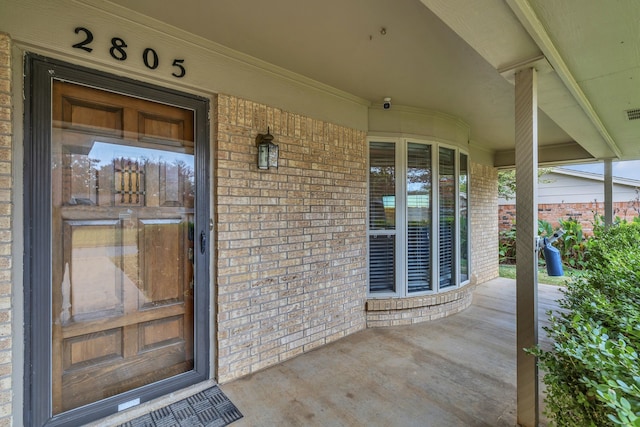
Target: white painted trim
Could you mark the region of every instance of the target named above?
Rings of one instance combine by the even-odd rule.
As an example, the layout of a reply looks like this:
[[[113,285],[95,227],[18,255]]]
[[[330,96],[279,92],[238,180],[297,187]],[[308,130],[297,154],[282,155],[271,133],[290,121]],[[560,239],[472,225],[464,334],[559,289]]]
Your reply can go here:
[[[401,138],[396,145],[396,186],[395,203],[396,221],[395,225],[396,235],[396,292],[400,298],[409,296],[408,287],[408,251],[407,220],[408,216],[406,176],[408,164],[408,153],[407,140]],[[404,172],[399,175],[398,171]],[[397,179],[401,177],[405,179]]]
[[[595,181],[604,182],[605,178],[605,175],[601,174],[583,171],[574,170],[563,168],[555,168],[549,173],[555,173],[563,175],[577,177]],[[613,183],[633,187],[640,187],[640,180],[637,180],[629,178],[624,178],[612,176]],[[605,166],[607,161],[605,160]]]
[[[24,209],[24,131],[23,127],[24,113],[24,104],[22,100],[24,96],[24,70],[23,53],[13,45],[11,54],[12,68],[11,72],[12,84],[11,94],[12,98],[12,124],[13,128],[12,143],[12,180],[11,201],[13,206],[11,216],[11,231],[13,236],[11,250],[12,259],[11,324],[11,367],[12,372],[11,377],[12,406],[11,413],[13,424],[17,426],[24,425],[23,419],[25,379],[25,335],[24,320],[25,316],[24,303]]]
[[[368,129],[371,136],[380,135],[424,139],[434,140],[458,146],[465,149],[469,147],[470,133],[470,126],[459,118],[442,112],[399,105],[393,105],[391,109],[386,110],[379,106],[371,106],[368,110]]]
[[[456,116],[436,110],[427,109],[394,104],[389,112],[395,112],[411,114],[425,117],[426,118],[431,118],[435,117],[444,120],[454,123],[458,127],[465,130],[469,135],[470,131],[470,126],[463,120]],[[372,110],[377,110],[388,111],[379,105],[372,105],[368,108]]]
[[[583,110],[591,122],[601,135],[603,139],[619,159],[622,155],[621,151],[601,120],[569,69],[557,48],[549,36],[544,26],[531,6],[528,0],[505,0],[523,26],[542,51],[550,64],[552,65],[555,71],[573,97]]]

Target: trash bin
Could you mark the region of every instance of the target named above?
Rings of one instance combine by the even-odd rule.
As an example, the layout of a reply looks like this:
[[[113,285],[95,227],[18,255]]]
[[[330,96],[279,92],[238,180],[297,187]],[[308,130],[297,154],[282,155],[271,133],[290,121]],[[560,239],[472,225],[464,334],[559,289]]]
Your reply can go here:
[[[550,276],[563,276],[563,269],[562,262],[559,250],[553,246],[549,243],[547,237],[544,240],[544,249],[543,247],[545,262],[546,262],[547,274]]]

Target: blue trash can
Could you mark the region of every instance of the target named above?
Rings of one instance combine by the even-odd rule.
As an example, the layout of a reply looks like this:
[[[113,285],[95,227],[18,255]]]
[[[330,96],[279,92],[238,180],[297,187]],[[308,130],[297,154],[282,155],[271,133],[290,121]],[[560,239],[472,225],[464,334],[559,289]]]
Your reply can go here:
[[[546,263],[547,272],[549,276],[563,276],[563,269],[562,262],[559,250],[547,242],[547,237],[544,240],[544,256]]]

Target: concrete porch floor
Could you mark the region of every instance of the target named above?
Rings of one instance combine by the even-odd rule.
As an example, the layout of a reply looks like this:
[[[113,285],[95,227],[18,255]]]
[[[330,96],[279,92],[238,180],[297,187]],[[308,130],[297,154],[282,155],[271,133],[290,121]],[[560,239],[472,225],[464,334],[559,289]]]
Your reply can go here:
[[[220,386],[223,391],[245,416],[232,426],[457,426],[514,426],[516,421],[515,280],[499,278],[476,287],[472,306],[460,313],[447,318],[415,325],[364,330],[275,366]],[[540,284],[538,300],[540,327],[547,323],[546,311],[557,306],[555,301],[562,296],[557,287]],[[542,342],[547,337],[541,329],[539,336]]]

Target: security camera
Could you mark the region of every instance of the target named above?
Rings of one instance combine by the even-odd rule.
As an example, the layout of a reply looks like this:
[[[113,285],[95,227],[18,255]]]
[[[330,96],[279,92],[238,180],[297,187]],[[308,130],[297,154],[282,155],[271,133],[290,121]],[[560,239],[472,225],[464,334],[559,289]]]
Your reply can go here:
[[[390,97],[386,97],[385,99],[384,97],[383,108],[383,109],[387,110],[391,108],[391,99]]]

